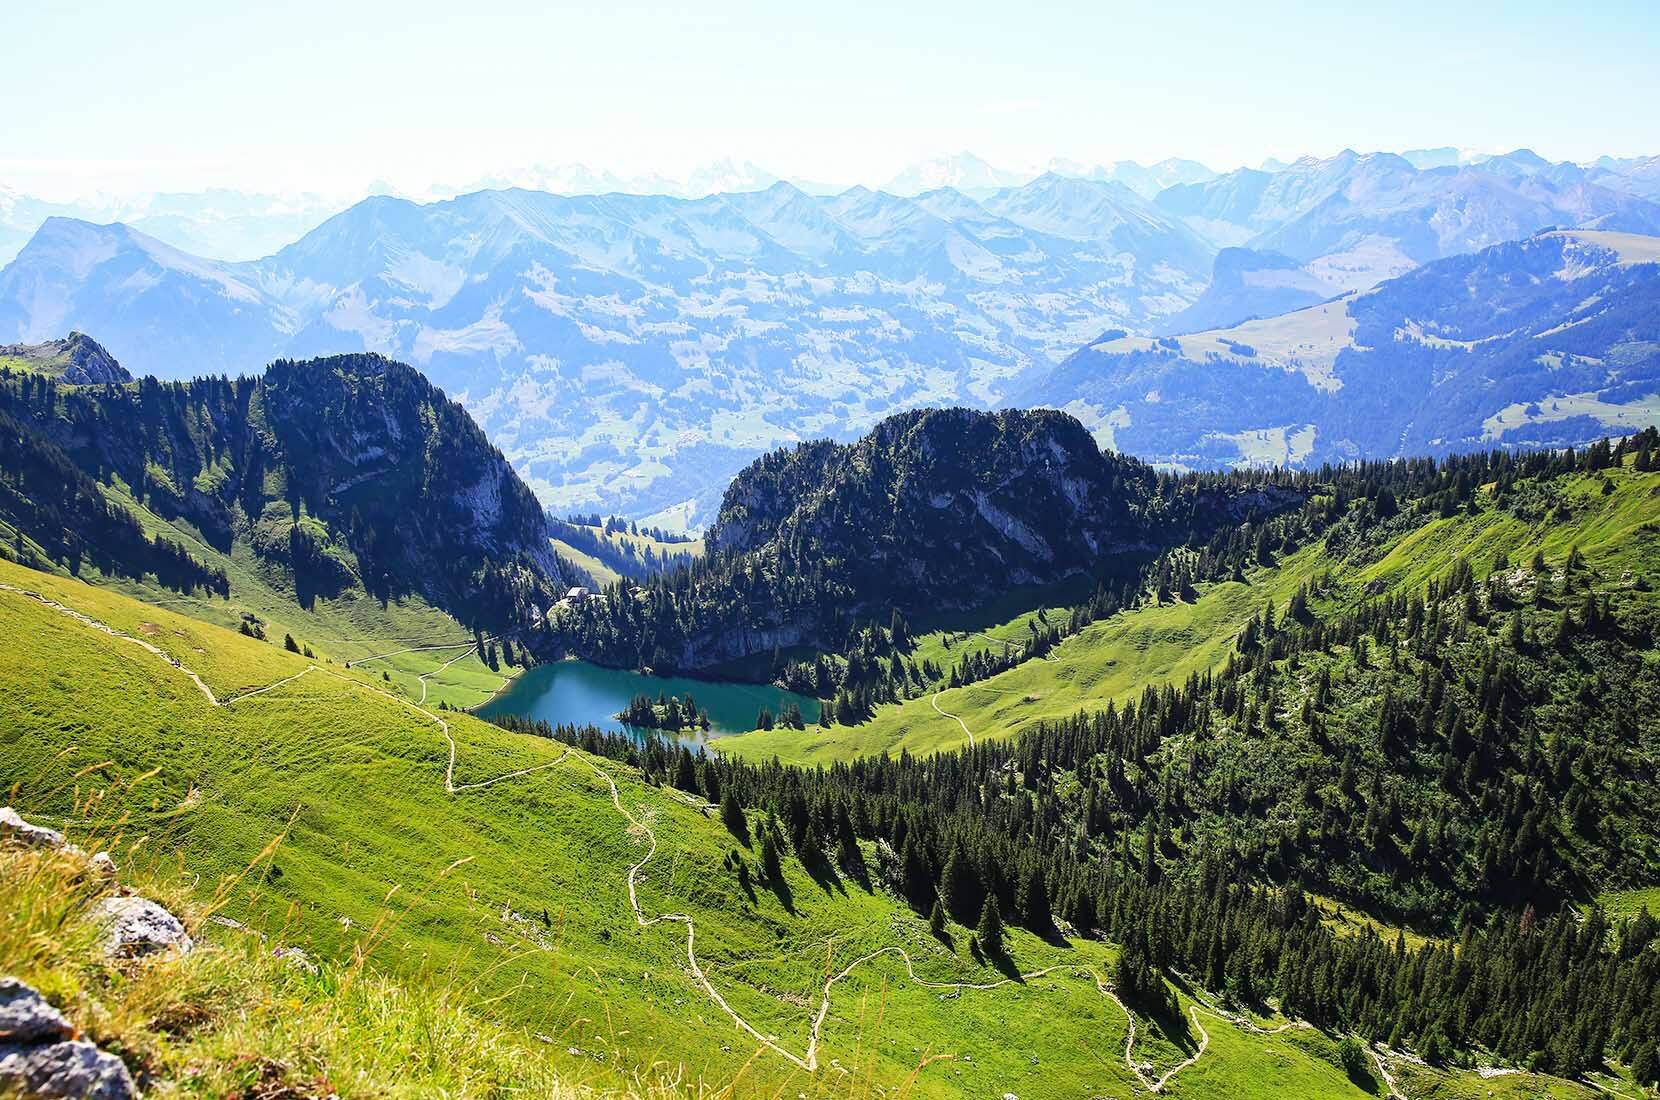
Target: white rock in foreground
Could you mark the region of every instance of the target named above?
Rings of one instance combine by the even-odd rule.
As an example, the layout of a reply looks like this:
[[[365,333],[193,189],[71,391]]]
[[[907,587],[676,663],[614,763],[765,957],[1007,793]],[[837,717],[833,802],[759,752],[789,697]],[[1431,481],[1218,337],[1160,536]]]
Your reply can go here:
[[[109,956],[123,958],[140,957],[171,951],[187,953],[193,949],[193,941],[177,918],[156,902],[140,897],[106,897],[97,902],[90,911],[93,919],[103,930],[102,946]]]
[[[0,1045],[0,1091],[29,1100],[133,1100],[138,1094],[129,1072],[120,1059],[85,1041],[62,1041],[32,1046]]]
[[[38,1043],[73,1037],[74,1029],[67,1019],[34,989],[16,978],[0,977],[0,1046]]]
[[[12,841],[33,847],[62,848],[68,842],[63,834],[55,830],[26,822],[12,806],[0,807],[0,840]]]

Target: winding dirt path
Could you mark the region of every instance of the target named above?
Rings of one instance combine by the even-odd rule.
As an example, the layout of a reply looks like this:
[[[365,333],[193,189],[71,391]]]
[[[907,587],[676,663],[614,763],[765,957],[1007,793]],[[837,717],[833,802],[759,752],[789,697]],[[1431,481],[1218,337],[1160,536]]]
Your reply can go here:
[[[942,689],[930,697],[930,703],[934,710],[942,716],[956,721],[967,737],[970,748],[975,747],[975,737],[973,733],[966,725],[962,718],[941,708],[938,702],[939,696],[949,689]]]
[[[819,1049],[835,986],[850,977],[859,967],[890,954],[902,960],[908,979],[921,988],[961,991],[988,991],[1062,973],[1085,977],[1127,1017],[1128,1029],[1123,1057],[1125,1065],[1140,1084],[1151,1093],[1161,1093],[1178,1073],[1196,1063],[1208,1048],[1211,1038],[1199,1019],[1202,1012],[1264,1035],[1308,1024],[1289,1023],[1273,1029],[1262,1029],[1249,1020],[1193,1003],[1188,1012],[1201,1037],[1195,1053],[1154,1079],[1134,1061],[1133,1052],[1138,1032],[1136,1019],[1103,975],[1090,966],[1062,963],[987,983],[928,980],[916,975],[914,958],[901,946],[884,947],[853,960],[825,980],[803,1054],[797,1054],[780,1044],[777,1036],[763,1033],[731,1006],[703,969],[696,955],[696,927],[692,916],[682,913],[645,914],[638,897],[638,877],[658,851],[658,837],[644,816],[637,816],[624,806],[615,778],[595,761],[568,748],[554,760],[472,783],[456,784],[453,779],[458,748],[447,720],[420,703],[363,681],[314,664],[271,683],[221,700],[197,673],[160,648],[36,592],[1,583],[0,589],[37,601],[87,627],[141,647],[187,676],[213,707],[226,708],[258,698],[312,674],[324,675],[413,710],[438,727],[449,747],[443,782],[447,794],[454,795],[555,768],[574,760],[606,783],[614,810],[649,843],[646,853],[629,867],[626,877],[627,898],[639,928],[668,923],[682,924],[686,932],[685,956],[689,972],[703,991],[743,1032],[793,1065],[811,1074],[820,1067]],[[973,734],[960,718],[937,707],[938,692],[931,701],[938,712],[957,721],[974,744]],[[424,703],[426,678],[465,657],[465,653],[422,677]],[[1391,1092],[1398,1094],[1380,1059],[1379,1071]],[[683,800],[702,809],[706,806],[689,796]],[[440,650],[458,646],[434,646],[415,649]],[[461,643],[470,651],[474,643]]]
[[[448,650],[458,648],[473,648],[476,644],[473,640],[451,644],[419,646],[410,647],[382,654],[378,654],[345,662],[344,667],[350,668],[359,665],[408,653]],[[486,641],[492,640],[486,637]]]
[[[1375,1064],[1385,1089],[1382,1100],[1388,1100],[1392,1097],[1404,1099],[1405,1095],[1398,1087],[1394,1079],[1388,1070],[1385,1056],[1376,1049],[1369,1047],[1369,1051]]]

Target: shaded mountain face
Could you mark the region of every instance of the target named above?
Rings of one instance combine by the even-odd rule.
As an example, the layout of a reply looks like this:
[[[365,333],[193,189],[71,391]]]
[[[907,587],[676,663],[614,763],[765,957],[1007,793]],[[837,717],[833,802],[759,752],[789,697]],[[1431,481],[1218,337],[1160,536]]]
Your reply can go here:
[[[425,206],[388,198],[365,200],[264,261],[231,265],[189,256],[125,227],[50,220],[0,277],[0,340],[38,340],[73,326],[97,333],[130,369],[167,378],[249,369],[273,358],[367,349],[408,361],[463,400],[553,508],[616,507],[638,515],[700,499],[709,512],[732,472],[769,447],[805,438],[856,435],[896,409],[939,403],[991,404],[1011,381],[1035,377],[1109,322],[1138,327],[1193,300],[1208,274],[1213,250],[1182,224],[1118,184],[1046,178],[976,201],[957,191],[914,200],[860,188],[822,198],[781,183],[763,191],[687,200],[631,195],[565,197],[529,191],[483,192]]]
[[[1017,410],[994,413],[952,407],[895,414],[854,443],[813,442],[777,451],[751,463],[732,481],[706,542],[708,553],[682,576],[653,578],[640,598],[589,601],[555,612],[549,627],[559,646],[606,663],[693,671],[795,644],[838,650],[852,629],[897,611],[907,615],[980,607],[1018,586],[1048,584],[1081,577],[1119,584],[1147,554],[1223,525],[1266,516],[1300,501],[1296,494],[1270,484],[1202,485],[1194,478],[1179,483],[1132,458],[1102,451],[1077,419],[1055,410]]]
[[[1156,495],[1157,474],[1133,459],[1103,454],[1076,419],[1050,410],[988,413],[958,408],[912,411],[888,418],[856,443],[811,442],[769,454],[748,465],[729,485],[700,561],[683,583],[656,582],[649,599],[592,601],[559,611],[550,622],[562,645],[605,663],[693,670],[793,645],[837,646],[850,626],[874,616],[974,607],[1016,585],[1051,582],[1109,567],[1113,555],[1142,549],[1150,534],[1145,504]]]
[[[1216,330],[1166,338],[1119,337],[1082,349],[1022,399],[1062,407],[1082,417],[1103,441],[1154,461],[1192,467],[1314,462],[1427,454],[1501,446],[1578,445],[1660,420],[1660,238],[1595,231],[1556,231],[1429,264],[1373,289],[1299,311]]]
[[[99,344],[83,333],[73,332],[66,338],[35,344],[0,345],[0,368],[40,374],[74,385],[131,381],[131,375]]]
[[[858,589],[883,601],[905,592],[915,601],[971,606],[990,583],[1006,586],[1049,582],[1086,569],[1104,555],[1138,546],[1144,535],[1134,507],[1148,491],[1150,471],[1135,461],[1102,453],[1082,425],[1070,416],[1047,410],[984,413],[953,409],[916,411],[889,418],[857,442],[843,446],[819,442],[767,456],[743,470],[728,489],[707,544],[717,551],[752,551],[769,545],[808,544],[821,547],[864,577]]]
[[[1227,327],[1252,318],[1288,312],[1318,303],[1330,296],[1325,285],[1296,261],[1276,253],[1257,252],[1246,248],[1224,248],[1217,256],[1210,285],[1193,305],[1159,322],[1154,330],[1164,335]]]
[[[547,519],[533,495],[463,410],[410,368],[370,354],[304,362],[278,361],[260,376],[163,384],[152,377],[124,385],[59,386],[33,376],[7,375],[0,379],[0,410],[30,435],[31,464],[41,472],[26,489],[33,496],[50,495],[52,454],[77,476],[57,478],[77,495],[89,484],[124,487],[158,516],[189,522],[214,549],[228,554],[236,543],[252,549],[262,566],[284,579],[302,605],[355,588],[386,600],[416,593],[468,625],[497,630],[536,621],[557,596],[561,577],[548,543]],[[24,530],[44,547],[63,541],[55,531]]]

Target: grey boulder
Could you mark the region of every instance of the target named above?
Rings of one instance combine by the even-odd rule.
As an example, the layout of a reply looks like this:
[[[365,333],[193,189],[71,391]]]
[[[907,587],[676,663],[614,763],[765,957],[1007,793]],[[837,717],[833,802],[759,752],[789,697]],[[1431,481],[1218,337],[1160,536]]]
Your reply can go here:
[[[74,1029],[67,1019],[34,989],[16,978],[4,977],[0,979],[0,1044],[9,1045],[40,1043],[73,1037]]]
[[[193,949],[193,941],[178,918],[154,901],[139,897],[106,897],[97,902],[91,910],[92,919],[102,928],[102,947],[110,957],[127,958],[147,956],[172,951],[187,953]]]
[[[33,847],[62,848],[67,843],[64,835],[58,831],[26,822],[12,806],[0,807],[0,840],[10,841]]]
[[[138,1095],[131,1075],[120,1059],[85,1041],[60,1041],[45,1044],[27,1045],[0,1044],[0,1089],[28,1100],[131,1100]]]
[[[31,987],[13,977],[0,978],[0,1094],[34,1100],[55,1100],[59,1098],[88,1098],[92,1100],[129,1100],[138,1094],[131,1077],[121,1059],[100,1050],[92,1043],[75,1039],[75,1029],[64,1016]]]

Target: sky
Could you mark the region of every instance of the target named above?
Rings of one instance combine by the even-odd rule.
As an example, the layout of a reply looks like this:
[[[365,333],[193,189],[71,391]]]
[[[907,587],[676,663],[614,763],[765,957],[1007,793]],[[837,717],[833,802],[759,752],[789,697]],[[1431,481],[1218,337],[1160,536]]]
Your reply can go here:
[[[210,187],[342,193],[382,180],[412,192],[543,164],[582,163],[622,174],[676,174],[724,156],[751,160],[782,176],[835,183],[880,183],[909,163],[965,149],[1015,169],[1061,157],[1090,163],[1186,156],[1223,170],[1271,157],[1451,145],[1489,152],[1527,146],[1554,160],[1660,153],[1660,5],[1650,3],[1118,4],[1095,0],[836,2],[555,3],[310,0],[241,4],[179,0],[77,2],[7,4],[0,24],[0,186],[48,197]]]

